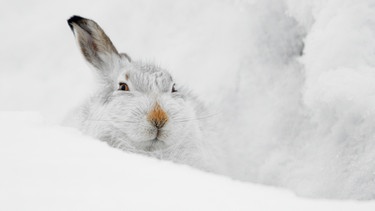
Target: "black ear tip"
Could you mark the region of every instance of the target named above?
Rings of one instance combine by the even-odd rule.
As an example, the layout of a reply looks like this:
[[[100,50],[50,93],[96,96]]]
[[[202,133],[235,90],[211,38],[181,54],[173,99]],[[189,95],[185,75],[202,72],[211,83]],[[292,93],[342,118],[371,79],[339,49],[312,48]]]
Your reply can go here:
[[[78,16],[75,15],[73,16],[69,19],[67,21],[72,31],[73,29],[73,23],[77,23],[85,18]]]

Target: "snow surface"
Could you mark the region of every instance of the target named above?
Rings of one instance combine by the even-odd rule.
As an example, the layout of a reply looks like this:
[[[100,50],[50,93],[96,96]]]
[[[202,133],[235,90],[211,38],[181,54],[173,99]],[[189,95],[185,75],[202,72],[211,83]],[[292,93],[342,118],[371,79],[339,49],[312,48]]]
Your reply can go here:
[[[258,185],[237,182],[224,177],[216,176],[201,172],[186,166],[178,165],[165,161],[161,161],[134,154],[128,154],[116,149],[110,148],[104,143],[83,135],[74,129],[53,125],[44,121],[41,115],[35,112],[0,112],[0,127],[5,129],[0,134],[0,165],[2,170],[0,178],[0,210],[7,210],[253,210],[374,210],[375,203],[365,202],[319,201],[296,198],[292,193]]]
[[[102,26],[119,50],[126,52],[132,57],[154,62],[168,69],[180,83],[185,84],[211,105],[213,111],[221,111],[225,124],[221,125],[222,139],[216,143],[226,151],[221,164],[227,170],[223,174],[235,179],[289,188],[299,195],[318,198],[359,199],[375,199],[375,94],[375,2],[371,0],[227,0],[220,1],[152,0],[63,1],[57,2],[42,0],[4,2],[0,8],[0,24],[3,30],[0,41],[0,111],[25,111],[34,110],[42,113],[43,117],[33,113],[2,112],[0,137],[2,170],[0,194],[5,201],[0,207],[23,209],[30,207],[49,209],[57,204],[62,208],[73,209],[131,206],[145,209],[140,200],[147,201],[152,208],[176,209],[177,206],[191,208],[228,208],[237,207],[265,209],[330,208],[336,206],[342,208],[370,208],[374,203],[322,202],[296,198],[285,192],[250,184],[244,184],[217,176],[209,175],[184,167],[118,151],[87,137],[72,129],[53,126],[65,116],[67,111],[81,102],[94,90],[95,83],[76,46],[66,21],[73,14],[94,19]],[[160,183],[143,177],[150,170],[156,175]],[[161,189],[166,196],[157,195]],[[207,187],[206,192],[196,188]],[[175,180],[180,177],[184,182]]]

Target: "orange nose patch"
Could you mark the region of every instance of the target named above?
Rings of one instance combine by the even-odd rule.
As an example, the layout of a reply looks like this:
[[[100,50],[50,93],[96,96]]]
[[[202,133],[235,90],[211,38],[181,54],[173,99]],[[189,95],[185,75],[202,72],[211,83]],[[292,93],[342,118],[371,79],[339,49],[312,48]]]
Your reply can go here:
[[[147,119],[158,128],[159,128],[163,127],[168,120],[168,116],[167,114],[161,107],[157,102],[156,104],[149,114],[148,115]]]

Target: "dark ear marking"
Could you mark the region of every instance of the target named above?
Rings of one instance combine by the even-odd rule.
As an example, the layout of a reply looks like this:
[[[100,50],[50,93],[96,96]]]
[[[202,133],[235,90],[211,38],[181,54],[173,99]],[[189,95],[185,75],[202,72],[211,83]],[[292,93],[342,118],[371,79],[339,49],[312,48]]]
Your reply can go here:
[[[119,57],[118,52],[109,38],[105,33],[101,27],[94,21],[78,16],[73,16],[67,21],[69,26],[73,32],[75,36],[81,51],[87,61],[97,69],[101,71],[109,71],[114,64],[110,63],[114,61],[110,58]]]
[[[83,18],[79,16],[73,15],[75,16],[73,16],[69,19],[67,21],[69,26],[73,33],[74,33],[73,23],[81,21],[81,20],[85,18]]]

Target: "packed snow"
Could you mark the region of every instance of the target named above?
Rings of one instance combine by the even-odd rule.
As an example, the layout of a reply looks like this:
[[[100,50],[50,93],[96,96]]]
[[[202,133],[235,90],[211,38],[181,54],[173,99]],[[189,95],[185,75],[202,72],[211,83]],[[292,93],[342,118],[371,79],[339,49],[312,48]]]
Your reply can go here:
[[[3,29],[0,54],[0,126],[0,160],[2,168],[0,183],[1,209],[69,210],[117,208],[142,209],[219,209],[226,210],[234,208],[270,210],[309,210],[338,209],[343,210],[374,209],[374,202],[326,201],[297,198],[287,191],[254,184],[259,183],[286,188],[301,196],[317,198],[375,200],[375,15],[375,2],[371,0],[256,0],[190,1],[186,0],[92,1],[73,1],[55,2],[43,0],[4,2],[0,10],[0,24]],[[211,175],[186,166],[164,162],[111,148],[102,142],[85,136],[75,129],[57,125],[71,109],[83,102],[95,89],[95,80],[75,44],[66,19],[75,14],[95,20],[102,26],[119,50],[135,58],[153,62],[169,70],[179,82],[189,87],[223,119],[217,129],[221,138],[214,141],[226,152],[220,155],[221,175]],[[229,178],[246,182],[233,181]]]
[[[44,121],[43,117],[35,112],[0,112],[0,126],[5,129],[0,134],[0,165],[2,170],[0,184],[0,210],[138,210],[288,210],[374,210],[375,204],[371,202],[337,201],[319,201],[298,198],[290,192],[269,187],[233,181],[228,178],[211,175],[182,165],[178,166],[169,162],[149,158],[140,155],[125,153],[117,149],[110,148],[104,143],[83,135],[75,129],[58,126]]]

